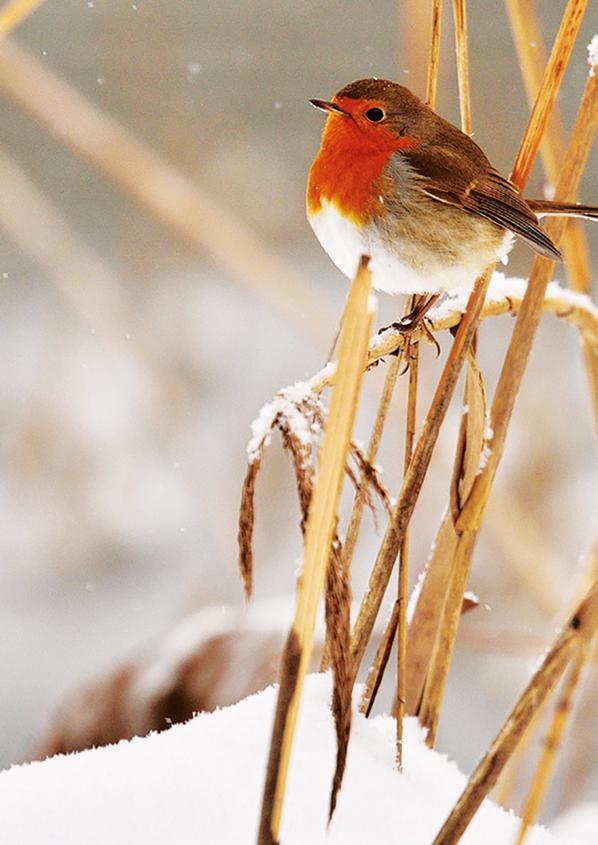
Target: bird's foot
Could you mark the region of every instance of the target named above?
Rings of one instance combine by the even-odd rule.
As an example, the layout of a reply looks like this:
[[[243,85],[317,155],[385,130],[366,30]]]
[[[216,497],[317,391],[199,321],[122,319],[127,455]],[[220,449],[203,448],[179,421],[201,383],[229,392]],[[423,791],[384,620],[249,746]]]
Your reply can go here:
[[[436,348],[436,357],[440,356],[441,347],[431,331],[432,321],[421,313],[415,315],[411,314],[407,315],[399,320],[379,330],[379,334],[391,328],[401,334],[405,339],[403,345],[399,347],[391,354],[396,355],[403,353],[406,364],[404,369],[401,374],[405,373],[409,368],[411,361],[413,361],[417,354],[416,350],[420,341],[423,337]]]

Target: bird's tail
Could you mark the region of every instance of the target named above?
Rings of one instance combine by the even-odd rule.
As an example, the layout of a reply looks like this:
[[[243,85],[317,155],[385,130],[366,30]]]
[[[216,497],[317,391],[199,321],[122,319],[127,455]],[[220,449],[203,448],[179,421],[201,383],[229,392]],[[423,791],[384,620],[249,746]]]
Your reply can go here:
[[[598,206],[583,205],[574,203],[563,203],[546,200],[527,200],[527,203],[538,217],[551,216],[566,216],[598,220]]]

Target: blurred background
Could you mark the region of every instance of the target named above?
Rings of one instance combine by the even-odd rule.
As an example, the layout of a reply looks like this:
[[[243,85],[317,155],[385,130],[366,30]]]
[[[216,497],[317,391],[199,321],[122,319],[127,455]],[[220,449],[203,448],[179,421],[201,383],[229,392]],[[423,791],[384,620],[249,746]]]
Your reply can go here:
[[[352,79],[374,75],[396,79],[424,96],[430,2],[166,2],[158,0],[47,0],[0,50],[0,404],[1,408],[0,539],[0,661],[6,682],[0,702],[0,765],[26,760],[40,740],[57,705],[70,690],[114,668],[150,641],[159,641],[185,614],[214,605],[226,609],[244,601],[236,567],[236,522],[250,421],[279,387],[314,373],[325,361],[344,300],[346,282],[317,244],[304,217],[304,185],[309,165],[318,147],[322,116],[308,105],[308,97],[327,98]],[[468,771],[490,740],[572,599],[581,561],[598,529],[595,431],[578,338],[569,325],[545,316],[528,369],[488,518],[478,546],[470,584],[485,605],[464,619],[437,745]],[[529,113],[506,11],[501,0],[478,0],[469,10],[472,103],[475,137],[499,170],[508,175]],[[299,518],[290,463],[274,438],[258,482],[255,602],[292,594],[300,549]],[[412,578],[421,569],[445,506],[460,411],[458,400],[446,423],[413,523]],[[111,178],[97,160],[105,127],[143,144],[160,172],[143,172],[150,195],[143,200],[127,181],[128,161],[113,150]],[[586,47],[598,25],[597,9],[590,4],[557,102],[566,128],[570,128],[588,71]],[[547,813],[569,803],[565,780],[577,766],[576,801],[593,793],[586,734],[570,744]],[[445,3],[438,111],[459,123],[451,6]],[[402,426],[405,386],[400,382],[381,454],[385,481],[396,494],[402,470]],[[504,316],[482,327],[479,359],[491,389],[513,324]],[[379,537],[368,515],[355,561],[355,594],[364,583]],[[366,439],[385,369],[368,376],[357,434]],[[421,416],[442,363],[427,345],[422,354]],[[565,2],[538,3],[544,42],[551,46]],[[593,150],[582,185],[581,201],[598,202],[598,150]],[[382,297],[378,322],[384,326],[400,314],[401,302]],[[531,253],[517,245],[507,272],[526,274]],[[590,676],[580,709],[590,714],[597,681]],[[598,261],[598,226],[586,225],[591,255]],[[546,183],[537,166],[528,193],[541,196]],[[84,136],[85,154],[62,138]],[[440,336],[444,357],[451,339]]]

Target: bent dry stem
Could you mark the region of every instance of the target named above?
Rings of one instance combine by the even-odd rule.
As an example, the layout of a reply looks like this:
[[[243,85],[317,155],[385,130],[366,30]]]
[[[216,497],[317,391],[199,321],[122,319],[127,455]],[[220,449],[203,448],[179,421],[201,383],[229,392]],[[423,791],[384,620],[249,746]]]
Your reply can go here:
[[[278,842],[283,800],[303,681],[311,656],[316,615],[336,524],[337,507],[366,359],[372,315],[370,308],[371,277],[367,267],[367,259],[363,259],[351,288],[343,317],[339,343],[338,366],[330,402],[330,409],[319,457],[319,464],[306,527],[302,570],[298,580],[295,615],[285,649],[267,769],[258,839],[259,845],[268,845]]]

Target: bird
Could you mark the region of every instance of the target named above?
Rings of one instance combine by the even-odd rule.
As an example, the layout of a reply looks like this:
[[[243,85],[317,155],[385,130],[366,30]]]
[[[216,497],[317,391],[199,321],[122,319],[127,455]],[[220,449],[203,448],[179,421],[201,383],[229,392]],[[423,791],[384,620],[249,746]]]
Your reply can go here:
[[[498,172],[475,141],[437,113],[406,87],[386,79],[370,78],[354,81],[337,92],[331,100],[310,99],[310,103],[327,114],[319,150],[309,171],[306,194],[307,216],[319,242],[342,273],[352,279],[362,255],[368,256],[373,288],[386,293],[420,295],[418,308],[406,323],[418,322],[441,294],[469,291],[478,277],[498,260],[506,261],[515,236],[544,257],[561,262],[562,254],[538,221],[548,214],[598,219],[598,207],[523,198],[517,186]]]

